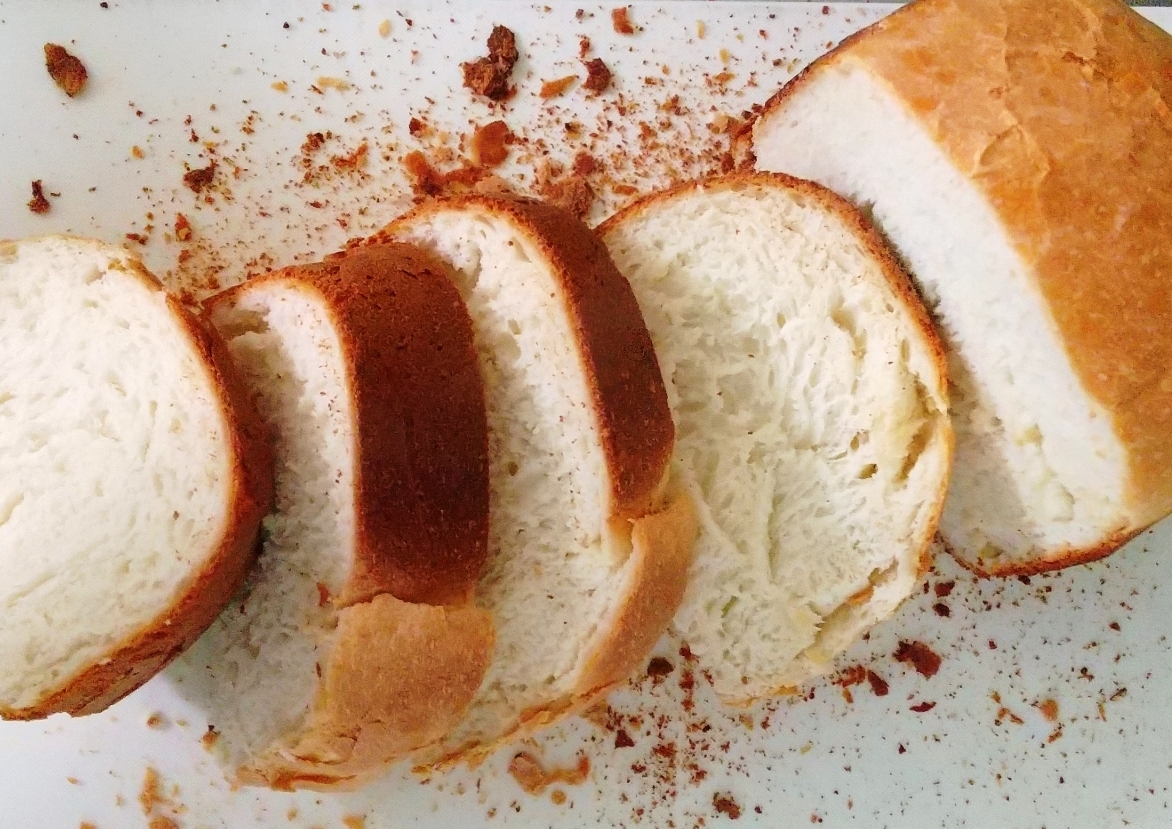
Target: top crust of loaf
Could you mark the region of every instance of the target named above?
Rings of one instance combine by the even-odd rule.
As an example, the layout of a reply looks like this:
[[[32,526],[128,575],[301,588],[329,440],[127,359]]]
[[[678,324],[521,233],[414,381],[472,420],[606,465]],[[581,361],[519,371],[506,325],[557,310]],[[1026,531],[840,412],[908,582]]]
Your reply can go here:
[[[432,211],[455,209],[480,210],[490,215],[505,216],[542,253],[561,286],[566,307],[577,336],[577,344],[599,422],[611,488],[610,514],[617,519],[635,519],[652,511],[662,502],[662,484],[668,469],[674,438],[674,429],[656,355],[629,284],[615,266],[605,247],[586,226],[557,208],[535,199],[468,196],[423,204],[378,233],[371,241],[393,237],[399,227],[404,227]]]
[[[16,710],[0,706],[0,718],[28,720],[42,718],[58,712],[77,716],[101,712],[144,684],[193,643],[202,634],[241,585],[254,560],[259,523],[272,505],[272,458],[262,425],[220,338],[204,326],[173,297],[167,296],[166,303],[179,335],[186,337],[205,364],[208,384],[219,401],[228,443],[222,449],[230,458],[231,479],[230,496],[224,507],[227,516],[218,548],[211,552],[170,606],[160,608],[156,617],[144,624],[106,657],[47,693],[32,705]],[[122,248],[95,241],[66,237],[48,237],[17,242],[0,242],[0,259],[15,254],[20,245],[59,244],[96,252],[109,259],[109,268],[139,281],[150,290],[165,293],[164,288],[135,255]]]
[[[443,262],[412,245],[388,244],[353,249],[323,262],[276,271],[219,296],[213,302],[230,301],[235,291],[251,289],[270,281],[295,281],[299,289],[318,293],[331,316],[344,353],[355,420],[353,431],[363,441],[355,471],[356,557],[346,593],[337,599],[340,606],[353,605],[385,592],[405,602],[439,605],[467,603],[487,556],[488,506],[487,429],[481,381],[469,337],[462,360],[446,350],[434,333],[437,329],[470,329],[470,321]],[[401,279],[427,284],[427,289],[402,290]]]
[[[1021,259],[1029,266],[1073,368],[1086,393],[1108,413],[1129,461],[1124,507],[1129,520],[1090,549],[1052,551],[1042,560],[1013,564],[1001,572],[1037,572],[1100,558],[1172,509],[1172,325],[1172,293],[1167,289],[1172,259],[1172,38],[1120,2],[1101,0],[918,0],[848,39],[808,67],[769,101],[760,118],[766,119],[811,78],[835,65],[859,65],[886,84],[994,209]]]

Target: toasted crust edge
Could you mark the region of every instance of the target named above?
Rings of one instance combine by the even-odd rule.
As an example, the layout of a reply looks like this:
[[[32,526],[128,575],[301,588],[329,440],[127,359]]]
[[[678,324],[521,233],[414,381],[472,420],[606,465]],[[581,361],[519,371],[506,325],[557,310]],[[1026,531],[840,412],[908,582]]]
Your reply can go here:
[[[0,709],[0,718],[28,721],[63,712],[77,717],[101,712],[141,686],[164,668],[208,628],[242,583],[255,558],[259,523],[270,508],[272,497],[272,458],[263,426],[220,338],[169,294],[166,304],[178,328],[201,357],[207,371],[209,386],[218,393],[225,434],[230,441],[232,484],[228,517],[220,544],[172,604],[106,655],[99,664],[94,664],[43,695],[35,704],[19,709]],[[124,256],[126,275],[136,278],[152,291],[167,293],[157,278],[129,250],[83,239],[74,239]]]

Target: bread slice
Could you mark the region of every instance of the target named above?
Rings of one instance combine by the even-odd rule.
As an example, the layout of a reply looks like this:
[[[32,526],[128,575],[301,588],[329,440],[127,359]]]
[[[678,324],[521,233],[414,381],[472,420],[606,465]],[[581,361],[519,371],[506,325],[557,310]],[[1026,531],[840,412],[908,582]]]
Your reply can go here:
[[[567,213],[535,201],[472,197],[424,205],[386,228],[379,237],[413,242],[435,252],[452,266],[473,320],[478,355],[485,382],[490,440],[491,512],[488,567],[476,590],[477,604],[493,613],[498,652],[465,719],[429,759],[478,756],[496,744],[582,706],[627,677],[644,658],[667,625],[682,595],[694,531],[689,501],[672,490],[667,477],[674,433],[658,363],[631,290],[591,231]]]
[[[182,662],[180,688],[204,709],[220,737],[217,751],[242,782],[279,788],[352,788],[364,783],[394,761],[438,739],[460,717],[480,682],[493,650],[491,618],[468,602],[486,555],[488,524],[487,438],[484,400],[467,313],[442,262],[408,245],[366,247],[316,264],[279,270],[211,299],[207,311],[239,366],[273,435],[276,459],[276,507],[265,523],[265,547],[244,591]]]
[[[942,350],[906,276],[873,229],[846,202],[815,184],[777,175],[733,175],[681,186],[636,202],[598,228],[619,269],[630,279],[659,354],[677,427],[676,467],[698,506],[700,532],[688,592],[674,623],[725,701],[737,705],[777,693],[827,669],[831,659],[875,623],[893,613],[924,573],[947,482],[951,448]]]
[[[47,237],[0,244],[0,349],[6,364],[0,384],[0,605],[0,717],[29,720],[60,712],[78,715],[99,712],[143,684],[200,635],[239,586],[250,564],[258,526],[271,498],[271,462],[257,421],[218,340],[167,294],[136,257],[120,247],[75,238]]]
[[[1172,98],[1172,38],[1115,0],[919,0],[857,35],[804,71],[771,100],[753,130],[757,167],[813,178],[869,209],[906,262],[940,327],[948,349],[957,444],[955,472],[941,526],[945,541],[962,564],[981,574],[1027,574],[1102,557],[1172,509],[1172,294],[1168,289],[1172,252],[1172,121],[1166,105]]]

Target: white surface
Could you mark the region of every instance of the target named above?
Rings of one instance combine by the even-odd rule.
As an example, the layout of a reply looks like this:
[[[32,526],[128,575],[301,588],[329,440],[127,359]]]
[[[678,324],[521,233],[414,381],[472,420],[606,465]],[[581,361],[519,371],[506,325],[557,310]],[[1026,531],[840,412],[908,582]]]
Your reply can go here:
[[[348,797],[229,790],[198,741],[205,724],[166,675],[102,716],[76,721],[0,724],[0,827],[146,827],[136,799],[147,765],[156,767],[185,810],[175,818],[182,828],[342,827],[346,815],[366,815],[366,827],[577,824],[669,826],[719,825],[712,793],[731,793],[745,811],[737,825],[798,826],[925,827],[1164,826],[1171,782],[1166,732],[1171,730],[1172,594],[1163,588],[1172,525],[1164,524],[1105,562],[1030,581],[977,583],[942,557],[932,583],[956,579],[952,596],[915,600],[841,661],[844,666],[864,662],[892,684],[885,698],[855,685],[851,705],[829,681],[811,686],[812,698],[749,711],[752,731],[733,713],[709,715],[707,732],[685,730],[705,717],[681,715],[670,699],[680,668],[659,686],[614,695],[620,712],[662,712],[663,725],[646,715],[631,748],[614,749],[614,737],[583,722],[568,725],[541,743],[551,759],[587,752],[593,769],[586,784],[565,788],[566,804],[524,794],[504,771],[508,751],[477,772],[457,772],[421,785],[404,772]],[[490,119],[490,111],[459,88],[458,62],[479,56],[492,21],[509,23],[530,60],[517,71],[521,92],[505,118],[515,130],[549,131],[551,156],[572,158],[557,114],[539,112],[532,92],[539,82],[577,69],[577,35],[588,34],[639,112],[612,120],[608,139],[635,148],[622,180],[645,188],[674,169],[696,173],[699,164],[639,143],[637,120],[653,121],[668,143],[710,141],[709,120],[763,101],[794,68],[888,7],[740,4],[636,5],[632,17],[645,30],[633,39],[613,35],[606,7],[578,22],[574,4],[544,8],[512,3],[387,7],[254,2],[87,3],[0,2],[0,238],[64,230],[116,241],[156,217],[146,260],[174,283],[191,283],[213,266],[224,267],[224,282],[239,278],[249,260],[268,251],[274,265],[317,254],[390,219],[407,202],[398,168],[410,116],[423,112],[454,129]],[[340,150],[367,136],[373,153],[368,178],[317,188],[303,184],[295,158],[308,130],[337,132]],[[230,201],[221,193],[201,206],[181,182],[183,159],[202,167],[190,128],[240,165]],[[93,78],[84,96],[67,100],[44,75],[42,43],[74,41]],[[929,681],[890,659],[899,639],[922,639],[944,656],[940,672]],[[198,241],[186,266],[176,265],[180,246],[163,240],[177,210],[190,217]],[[604,103],[571,92],[560,102],[589,127],[608,117]],[[47,217],[23,209],[34,178],[61,195]],[[662,128],[653,105],[674,89],[688,112]],[[643,730],[661,732],[680,746],[674,773]],[[358,88],[316,95],[307,86],[321,76],[348,77]],[[1063,736],[1048,744],[1053,728],[1030,704],[1055,699]],[[721,95],[703,81],[723,69],[722,47],[736,76]],[[683,761],[691,755],[708,776],[694,785]],[[998,717],[995,691],[1023,724]],[[145,725],[154,711],[166,715],[166,728]],[[701,686],[696,708],[716,709]],[[1162,8],[1148,13],[1169,27],[1172,15]],[[951,607],[949,619],[932,612],[937,600]],[[259,114],[245,135],[239,127],[253,109]],[[687,736],[711,747],[688,753]],[[377,35],[382,19],[391,20],[391,37]],[[932,710],[914,714],[910,705],[934,701]],[[663,777],[631,771],[646,762]],[[287,95],[270,88],[277,79],[289,82]]]

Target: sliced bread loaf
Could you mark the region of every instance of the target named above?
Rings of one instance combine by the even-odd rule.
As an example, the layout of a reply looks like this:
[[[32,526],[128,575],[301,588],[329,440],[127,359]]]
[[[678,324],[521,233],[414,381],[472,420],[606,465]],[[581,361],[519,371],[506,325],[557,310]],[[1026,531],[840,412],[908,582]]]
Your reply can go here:
[[[827,669],[832,658],[872,625],[891,614],[919,583],[944,497],[951,452],[942,351],[903,271],[871,227],[842,199],[814,184],[773,174],[719,178],[683,186],[635,203],[598,228],[620,270],[630,279],[661,361],[677,428],[676,467],[697,505],[700,529],[689,587],[675,623],[724,701],[737,705],[777,693]]]
[[[473,321],[489,416],[491,505],[488,566],[476,589],[476,602],[494,615],[497,638],[496,656],[465,719],[428,760],[482,753],[500,741],[584,705],[625,678],[640,664],[668,623],[682,595],[694,531],[689,501],[672,489],[668,474],[674,433],[658,364],[631,289],[589,229],[565,212],[534,201],[473,197],[427,204],[394,223],[379,236],[413,242],[435,252],[452,266]]]
[[[810,177],[867,207],[903,257],[940,326],[948,350],[958,454],[940,533],[961,564],[983,574],[1031,573],[1086,561],[1106,554],[1172,509],[1172,290],[1172,114],[1172,39],[1123,4],[1110,0],[918,0],[850,39],[805,70],[770,101],[753,129],[757,167]]]
[[[275,441],[276,510],[266,520],[264,549],[244,591],[181,662],[176,677],[184,694],[202,706],[220,736],[216,749],[242,782],[282,788],[345,788],[360,785],[395,760],[440,738],[459,718],[480,682],[493,648],[490,616],[468,603],[485,558],[488,523],[487,437],[483,394],[468,315],[442,262],[405,244],[358,249],[318,264],[280,270],[211,299],[207,311],[244,375]]]
[[[121,248],[83,239],[48,237],[0,244],[0,350],[6,361],[0,385],[0,642],[0,717],[30,719],[58,712],[85,714],[100,711],[144,683],[200,635],[239,587],[251,562],[258,525],[271,499],[271,461],[258,422],[219,341],[164,291],[134,255]]]

